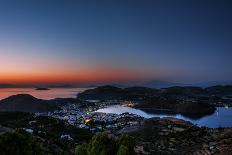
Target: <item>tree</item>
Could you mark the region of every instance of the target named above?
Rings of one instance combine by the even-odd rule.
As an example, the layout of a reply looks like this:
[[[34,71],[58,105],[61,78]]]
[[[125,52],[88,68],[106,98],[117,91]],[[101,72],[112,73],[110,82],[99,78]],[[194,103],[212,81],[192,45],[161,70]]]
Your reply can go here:
[[[120,145],[119,149],[118,150],[117,155],[129,155],[130,153],[129,149],[127,149],[129,148],[123,145]]]
[[[134,155],[134,143],[133,139],[129,136],[127,135],[123,135],[121,136],[116,140],[112,138],[109,138],[107,134],[105,133],[104,133],[97,135],[93,136],[93,137],[88,144],[85,144],[77,145],[75,150],[75,154],[78,155]]]
[[[75,150],[75,154],[78,155],[88,155],[87,150],[88,145],[86,144],[82,144],[77,146],[76,146]]]

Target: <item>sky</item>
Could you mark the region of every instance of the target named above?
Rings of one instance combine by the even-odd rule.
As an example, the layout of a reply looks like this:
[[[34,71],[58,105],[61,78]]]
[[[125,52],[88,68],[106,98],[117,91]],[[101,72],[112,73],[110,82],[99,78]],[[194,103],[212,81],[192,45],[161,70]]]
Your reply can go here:
[[[0,83],[17,83],[21,84],[38,83],[82,83],[113,82],[143,81],[156,79],[191,83],[203,81],[212,81],[221,80],[225,81],[232,80],[232,2],[224,0],[116,0],[23,0],[2,0],[0,3]]]

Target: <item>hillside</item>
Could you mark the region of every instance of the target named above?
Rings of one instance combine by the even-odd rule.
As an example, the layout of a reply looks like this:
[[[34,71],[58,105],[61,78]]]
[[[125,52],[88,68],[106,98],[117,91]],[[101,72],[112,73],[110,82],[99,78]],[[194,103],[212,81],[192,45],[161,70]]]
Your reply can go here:
[[[92,136],[91,132],[85,129],[81,129],[74,126],[68,124],[65,121],[45,116],[37,116],[33,114],[29,113],[19,112],[0,112],[0,145],[1,155],[14,154],[18,155],[25,154],[36,154],[40,155],[48,154],[52,155],[67,154],[74,154],[74,148],[76,144],[87,142]],[[70,135],[71,139],[66,138],[64,135]],[[64,137],[62,139],[62,134]]]
[[[102,86],[92,89],[87,90],[82,93],[78,94],[78,98],[90,100],[105,100],[120,99],[122,98],[123,92],[121,88],[116,87],[107,85],[108,86]]]
[[[30,95],[26,94],[17,94],[19,95],[14,95],[0,101],[0,111],[14,111],[31,112],[46,112],[51,111],[57,109],[57,107],[54,103],[54,102],[46,100],[38,99]]]
[[[144,84],[145,87],[154,88],[158,88],[156,89],[161,88],[166,88],[176,86],[185,86],[185,84],[171,82],[159,80],[152,80],[154,81],[149,81]]]
[[[214,95],[232,95],[232,85],[216,85],[218,86],[214,86],[206,88],[206,90],[209,94]]]
[[[149,154],[172,155],[187,155],[201,154],[210,155],[208,154],[226,155],[231,154],[232,136],[231,137],[232,132],[231,128],[224,129],[224,128],[219,129],[215,129],[201,128],[194,125],[188,122],[182,120],[171,118],[162,118],[164,119],[156,118],[144,120],[143,124],[138,128],[129,133],[136,141],[136,145],[135,149],[137,154]]]

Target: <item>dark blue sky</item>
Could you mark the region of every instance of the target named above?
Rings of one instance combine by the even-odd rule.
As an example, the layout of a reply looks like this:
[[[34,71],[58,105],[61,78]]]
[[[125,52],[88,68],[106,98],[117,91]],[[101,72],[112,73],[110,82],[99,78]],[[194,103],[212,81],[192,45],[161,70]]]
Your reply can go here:
[[[116,77],[119,79],[142,79],[163,79],[173,81],[196,82],[201,81],[224,80],[232,80],[232,74],[232,2],[224,0],[162,0],[158,1],[154,0],[119,0],[115,1],[107,0],[85,0],[81,1],[67,0],[45,0],[27,0],[17,1],[7,0],[0,2],[0,66],[0,73],[5,74],[23,76],[29,76],[28,72],[32,72],[34,76],[39,75],[48,75],[51,73],[56,73],[62,70],[63,75],[78,76],[69,80],[74,82],[94,75],[99,74],[98,79],[103,80],[100,75],[109,76],[109,80],[116,80],[111,77],[120,74],[122,78]]]

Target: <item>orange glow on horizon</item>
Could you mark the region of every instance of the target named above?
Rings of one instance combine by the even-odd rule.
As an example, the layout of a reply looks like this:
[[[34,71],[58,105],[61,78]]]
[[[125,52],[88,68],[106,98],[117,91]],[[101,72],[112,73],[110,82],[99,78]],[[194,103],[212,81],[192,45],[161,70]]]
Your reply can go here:
[[[80,57],[73,57],[65,56],[60,52],[56,55],[49,51],[49,50],[37,48],[16,47],[1,47],[0,52],[3,52],[4,54],[0,59],[0,84],[4,83],[9,84],[57,84],[55,83],[63,84],[82,83],[105,82],[124,82],[132,80],[147,79],[154,77],[154,74],[149,70],[141,67],[137,70],[136,65],[130,66],[116,64],[108,62],[104,63],[96,61],[93,59],[88,59]],[[47,51],[46,55],[39,52],[41,51]]]
[[[53,83],[73,83],[90,82],[94,82],[103,81],[107,82],[120,81],[126,81],[139,79],[143,79],[149,77],[150,74],[148,72],[131,70],[123,69],[109,69],[98,68],[94,69],[85,69],[76,71],[72,70],[67,70],[39,72],[15,72],[1,73],[0,78],[0,83],[19,84],[32,84]]]

